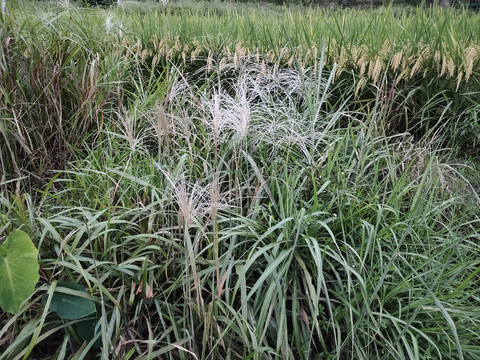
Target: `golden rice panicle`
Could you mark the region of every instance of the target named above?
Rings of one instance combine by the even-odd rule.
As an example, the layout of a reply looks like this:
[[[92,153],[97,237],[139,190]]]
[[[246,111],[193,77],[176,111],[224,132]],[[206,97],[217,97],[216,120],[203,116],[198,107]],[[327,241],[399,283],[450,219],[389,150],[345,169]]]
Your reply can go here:
[[[440,64],[441,60],[442,60],[440,51],[436,50],[433,57],[435,65],[438,67]]]
[[[367,78],[365,77],[361,77],[356,86],[355,92],[355,96],[357,97],[360,91],[364,88],[367,83]]]
[[[246,53],[245,49],[244,49],[242,44],[239,40],[235,46],[235,48],[233,58],[233,63],[235,68],[237,68],[239,60],[243,59],[245,57]]]
[[[182,49],[182,43],[180,39],[180,37],[178,34],[175,38],[174,43],[174,48],[177,52],[178,51]]]
[[[373,70],[372,75],[372,79],[374,83],[377,83],[379,79],[383,68],[383,64],[379,56],[377,56]]]
[[[167,61],[171,61],[169,60],[173,59],[173,57],[174,49],[172,48],[170,48],[165,55],[166,62]]]
[[[142,47],[142,42],[140,38],[138,38],[135,44],[132,45],[130,49],[133,54],[137,57],[141,57]]]
[[[441,77],[445,76],[447,68],[447,60],[444,56],[442,60],[441,70],[439,76],[440,77]]]
[[[396,72],[399,68],[400,65],[402,61],[403,55],[403,50],[402,48],[399,52],[395,53],[395,54],[392,59],[392,69]]]
[[[158,43],[154,43],[154,48],[155,52],[160,58],[163,57],[166,52],[167,43],[165,39],[161,39]]]
[[[366,69],[366,60],[365,55],[362,55],[362,56],[357,64],[359,67],[360,65],[360,77],[363,77],[365,73]]]
[[[401,80],[408,76],[409,72],[409,69],[407,68],[405,68],[396,78],[393,84],[395,86],[397,86]]]
[[[389,39],[385,40],[382,46],[378,52],[378,56],[379,55],[381,59],[386,59],[390,58],[391,53],[394,48],[394,46],[391,42]]]
[[[349,57],[345,48],[342,48],[337,62],[337,66],[343,68],[344,68],[347,63],[349,59]]]
[[[336,79],[338,79],[345,69],[342,66],[342,68],[338,66],[335,69],[335,71],[332,79],[333,83]]]
[[[336,63],[337,63],[336,70],[334,74],[333,80],[336,80],[347,67],[349,57],[345,49],[343,48],[342,48],[339,55],[338,55]]]
[[[241,41],[240,41],[236,44],[235,49],[235,53],[241,58],[245,56],[246,52],[244,47]]]
[[[213,54],[211,50],[209,50],[209,51],[206,63],[207,67],[207,69],[209,72],[213,70]]]
[[[458,75],[457,76],[457,84],[456,89],[458,92],[458,90],[463,79],[463,71],[459,71]]]
[[[472,74],[473,70],[474,63],[478,57],[478,49],[472,46],[473,47],[468,47],[465,51],[465,81],[467,82]]]
[[[450,78],[454,76],[455,69],[455,65],[453,60],[450,58],[444,57],[442,63],[441,71],[439,75],[439,77],[443,77],[444,76],[448,78]]]
[[[184,50],[181,54],[183,65],[187,64],[186,63],[186,53]]]
[[[293,64],[295,59],[294,55],[291,55],[290,59],[288,60],[287,65],[290,67],[292,67]]]
[[[359,48],[355,46],[354,45],[351,49],[351,61],[355,64],[357,64],[361,53]]]
[[[453,77],[454,75],[455,69],[455,65],[452,59],[451,58],[447,60],[447,68],[449,77]]]
[[[218,64],[218,71],[221,72],[226,68],[229,62],[230,58],[231,57],[225,56],[223,56]]]
[[[414,65],[411,70],[410,77],[412,77],[421,70],[426,62],[427,61],[425,60],[430,58],[430,48],[427,46],[423,46],[416,55],[416,60]]]
[[[157,35],[152,35],[150,41],[153,46],[154,51],[156,52],[158,51],[158,47],[160,43],[160,42]]]
[[[273,62],[275,58],[275,54],[273,50],[269,50],[266,55],[266,58],[271,62]]]
[[[375,61],[371,60],[370,59],[369,63],[367,76],[371,79],[373,74],[373,72],[375,65]]]
[[[152,54],[150,50],[148,49],[143,49],[140,54],[140,60],[143,62],[145,62],[146,59],[150,57],[151,57]]]
[[[157,54],[155,54],[152,58],[152,67],[155,68],[157,64],[158,65],[160,61],[160,60]]]

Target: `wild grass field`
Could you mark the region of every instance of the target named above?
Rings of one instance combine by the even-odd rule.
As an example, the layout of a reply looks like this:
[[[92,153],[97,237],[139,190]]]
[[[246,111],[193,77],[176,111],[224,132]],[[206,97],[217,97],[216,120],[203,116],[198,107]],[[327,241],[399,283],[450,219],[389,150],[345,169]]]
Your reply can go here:
[[[122,1],[108,8],[87,7],[67,2],[3,1],[0,6],[0,244],[18,228],[28,234],[38,251],[40,278],[32,295],[14,313],[0,310],[0,359],[480,359],[480,245],[480,14],[466,9],[386,6],[373,9],[349,9],[183,1],[165,3]],[[90,306],[89,316],[76,317],[72,314]]]

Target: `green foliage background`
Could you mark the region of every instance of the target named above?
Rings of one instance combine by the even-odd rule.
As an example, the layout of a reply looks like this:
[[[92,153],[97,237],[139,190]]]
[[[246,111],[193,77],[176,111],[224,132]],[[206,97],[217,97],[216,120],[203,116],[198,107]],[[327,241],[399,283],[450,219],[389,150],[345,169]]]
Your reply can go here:
[[[17,228],[29,233],[39,251],[40,280],[27,304],[14,314],[0,313],[0,358],[84,359],[105,358],[225,359],[230,358],[275,359],[406,359],[419,358],[480,359],[480,312],[478,307],[479,173],[479,14],[466,9],[429,7],[383,7],[376,9],[350,9],[209,2],[172,2],[167,4],[122,2],[106,8],[78,6],[66,2],[50,3],[19,2],[2,7],[0,53],[0,241]],[[60,318],[49,306],[59,294],[86,299],[93,316],[77,319]],[[79,288],[59,287],[61,283],[77,283]],[[85,326],[96,329],[86,337]]]

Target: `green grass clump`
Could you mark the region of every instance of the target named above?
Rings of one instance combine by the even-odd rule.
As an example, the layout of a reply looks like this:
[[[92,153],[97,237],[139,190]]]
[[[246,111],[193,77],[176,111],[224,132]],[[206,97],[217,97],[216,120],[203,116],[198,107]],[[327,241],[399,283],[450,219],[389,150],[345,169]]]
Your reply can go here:
[[[290,52],[291,64],[283,62],[280,54],[267,58],[275,43],[274,37],[241,57],[225,57],[210,33],[231,26],[224,34],[244,41],[234,27],[252,28],[245,10],[192,10],[190,26],[181,4],[146,10],[123,4],[106,10],[43,6],[37,15],[15,8],[3,13],[3,55],[14,62],[4,63],[0,111],[6,114],[2,124],[0,195],[0,240],[19,227],[30,235],[39,251],[40,281],[35,291],[14,316],[0,311],[0,360],[31,356],[43,359],[164,359],[358,359],[480,359],[480,320],[478,308],[479,170],[475,157],[459,158],[459,139],[469,138],[471,155],[479,138],[469,129],[478,107],[475,71],[454,97],[457,79],[434,79],[429,73],[395,85],[388,71],[360,86],[360,73],[340,73],[333,61],[333,42],[325,31],[326,46],[305,63],[298,40],[306,34],[301,28],[291,28],[305,11],[311,17],[325,15],[325,22],[343,17],[362,30],[361,18],[352,11],[296,9],[285,13],[250,15],[265,24],[285,22],[283,47]],[[71,290],[96,303],[96,313],[87,319],[97,335],[90,339],[81,334],[81,320],[60,319],[47,305],[58,283],[79,283],[88,293]],[[210,46],[215,55],[188,64],[163,55],[154,61],[143,47],[155,34],[161,42],[160,29],[177,32],[183,47],[196,29],[201,46]],[[472,13],[436,10],[413,10],[424,19],[458,20],[452,28],[474,26]],[[399,32],[395,21],[419,21],[387,8],[371,12],[371,25],[376,27],[379,14],[395,14],[384,27]],[[357,37],[347,25],[333,30],[352,43]],[[246,45],[259,41],[252,32]],[[467,34],[460,44],[477,40]],[[432,35],[428,42],[434,47],[439,38]],[[372,36],[369,45],[380,47]],[[57,155],[65,147],[69,155]]]

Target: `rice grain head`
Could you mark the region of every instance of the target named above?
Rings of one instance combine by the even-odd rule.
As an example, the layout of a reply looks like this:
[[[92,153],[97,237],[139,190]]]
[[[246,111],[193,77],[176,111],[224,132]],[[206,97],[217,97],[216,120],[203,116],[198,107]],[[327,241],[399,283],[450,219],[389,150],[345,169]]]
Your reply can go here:
[[[359,92],[364,88],[367,83],[367,78],[365,77],[361,77],[356,86],[355,91],[355,96],[358,96]]]
[[[381,59],[377,56],[375,63],[375,65],[372,72],[372,79],[374,83],[377,83],[380,77],[380,76],[383,66]]]
[[[457,83],[456,90],[458,91],[459,88],[461,83],[462,83],[463,77],[463,71],[459,71],[457,75]]]
[[[364,77],[366,69],[366,59],[362,56],[359,61],[360,71],[359,77]]]
[[[392,61],[392,69],[396,72],[398,69],[402,61],[403,55],[403,49],[402,49],[393,56]]]
[[[442,59],[441,60],[441,55],[440,51],[436,50],[434,54],[433,60],[434,58],[434,62],[438,68],[438,66],[439,66]]]
[[[369,61],[368,67],[368,71],[367,75],[371,80],[373,77],[373,72],[375,65],[375,61],[373,61],[373,59]]]
[[[473,69],[474,63],[478,56],[478,50],[474,47],[468,47],[465,51],[465,80],[467,83],[473,71]]]
[[[415,63],[410,72],[410,77],[416,76],[414,75],[422,68],[423,58],[421,54],[418,54]]]
[[[453,60],[450,57],[447,61],[447,65],[448,75],[450,78],[454,76],[455,69],[455,65]]]
[[[405,69],[396,77],[393,85],[396,86],[398,85],[401,80],[408,76],[409,72],[409,70],[407,69]]]
[[[439,76],[440,77],[441,77],[445,76],[447,69],[447,58],[445,57],[443,57],[442,61],[441,70]]]

